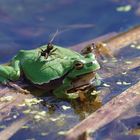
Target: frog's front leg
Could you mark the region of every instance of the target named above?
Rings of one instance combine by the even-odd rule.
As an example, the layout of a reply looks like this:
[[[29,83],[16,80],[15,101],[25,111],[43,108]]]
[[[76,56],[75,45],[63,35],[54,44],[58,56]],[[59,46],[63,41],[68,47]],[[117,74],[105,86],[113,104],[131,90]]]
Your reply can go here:
[[[2,65],[0,65],[0,83],[6,84],[8,81],[13,81],[17,80],[20,76],[20,69],[19,62],[20,64],[19,60],[15,60],[17,61],[12,62],[10,66]]]
[[[98,73],[95,74],[95,78],[92,82],[92,85],[95,87],[101,85],[101,78]]]
[[[67,93],[67,91],[71,86],[71,80],[70,80],[67,78],[63,80],[63,84],[52,92],[54,93],[56,97],[60,98],[69,99],[75,99],[79,97],[78,93],[76,92],[71,93]]]

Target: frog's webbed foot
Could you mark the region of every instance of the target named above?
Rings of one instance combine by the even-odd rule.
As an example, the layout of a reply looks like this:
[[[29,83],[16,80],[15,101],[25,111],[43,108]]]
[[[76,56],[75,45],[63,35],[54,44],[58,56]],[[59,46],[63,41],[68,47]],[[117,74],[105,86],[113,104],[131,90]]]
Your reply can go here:
[[[79,97],[80,96],[76,93],[78,92],[72,93],[67,93],[69,94],[61,92],[58,93],[54,92],[55,96],[59,98],[68,99],[75,99]]]
[[[93,81],[91,83],[92,87],[100,86],[102,82],[102,78],[100,77],[98,73],[95,74],[95,79],[93,79]]]
[[[74,91],[70,91],[70,89],[68,92],[68,88],[69,90],[71,86],[71,81],[68,79],[64,79],[63,84],[63,85],[54,90],[53,93],[54,93],[56,97],[66,99],[75,99],[79,97],[79,91],[78,90]]]
[[[68,100],[69,99],[77,99],[79,96],[80,91],[75,91],[77,92],[67,93]]]
[[[13,66],[4,65],[0,65],[0,83],[5,84],[10,81],[16,81],[20,76],[20,71],[19,62],[17,59],[15,62],[14,60]]]
[[[79,92],[78,91],[69,93],[66,92],[68,91],[62,88],[59,88],[53,91],[53,93],[54,93],[56,97],[66,99],[75,99],[79,97]]]
[[[7,83],[9,80],[3,77],[0,77],[0,83],[3,85],[7,85]]]

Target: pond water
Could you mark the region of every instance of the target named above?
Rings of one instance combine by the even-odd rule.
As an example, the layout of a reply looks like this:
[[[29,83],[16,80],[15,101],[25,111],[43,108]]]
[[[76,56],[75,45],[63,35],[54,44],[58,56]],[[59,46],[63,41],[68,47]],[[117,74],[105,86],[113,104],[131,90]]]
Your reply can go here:
[[[140,4],[139,0],[97,0],[99,1],[91,0],[48,0],[0,0],[0,30],[1,28],[0,37],[0,64],[4,63],[8,61],[21,49],[30,49],[35,48],[41,45],[45,44],[50,41],[53,35],[58,29],[59,33],[54,39],[53,43],[66,47],[71,46],[78,43],[89,40],[108,33],[113,32],[122,32],[133,26],[140,24]],[[62,139],[60,135],[60,131],[64,131],[69,129],[96,109],[91,109],[86,106],[84,107],[76,102],[75,103],[71,103],[55,99],[52,97],[45,98],[45,100],[50,103],[54,103],[58,106],[54,111],[50,110],[42,105],[38,106],[34,106],[31,110],[42,111],[47,111],[46,119],[38,122],[35,121],[27,123],[29,127],[25,129],[22,129],[15,134],[10,140],[27,140],[32,139],[41,140],[52,139],[50,140]],[[140,78],[135,73],[136,69],[135,71],[130,72],[133,78],[123,76],[113,77],[114,81],[125,79],[129,82],[135,84]],[[112,127],[108,126],[108,128],[103,132],[98,132],[97,139],[101,139],[108,134],[107,130]],[[112,91],[117,94],[129,87],[127,86],[124,88],[115,86]],[[1,125],[9,125],[12,120],[8,121],[1,122]],[[125,11],[118,8],[122,6],[126,6],[130,7]],[[113,85],[112,79],[106,79],[106,82]],[[113,95],[110,94],[105,100],[104,102],[108,101]],[[20,109],[20,112],[19,118],[24,116]],[[12,115],[18,112],[14,111]],[[119,138],[123,140],[123,137]],[[33,116],[28,115],[32,118]],[[100,106],[100,102],[98,105]]]

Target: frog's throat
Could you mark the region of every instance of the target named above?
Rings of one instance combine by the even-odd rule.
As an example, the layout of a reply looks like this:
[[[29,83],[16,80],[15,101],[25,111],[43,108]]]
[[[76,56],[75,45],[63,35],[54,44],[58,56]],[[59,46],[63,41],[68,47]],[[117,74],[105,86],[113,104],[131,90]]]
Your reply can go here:
[[[96,79],[96,73],[92,72],[90,73],[88,73],[84,75],[82,75],[73,80],[72,81],[71,87],[67,90],[70,90],[79,89],[79,88],[83,89],[89,86],[93,85],[94,87],[94,84],[93,84]]]

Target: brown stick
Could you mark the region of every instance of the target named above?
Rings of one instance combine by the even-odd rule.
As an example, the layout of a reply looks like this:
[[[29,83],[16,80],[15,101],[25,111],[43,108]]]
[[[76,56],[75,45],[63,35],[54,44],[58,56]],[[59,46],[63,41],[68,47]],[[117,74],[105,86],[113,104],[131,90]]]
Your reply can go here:
[[[21,119],[15,122],[11,125],[2,131],[0,132],[0,136],[1,138],[0,139],[3,140],[7,140],[15,134],[21,127],[27,123],[28,119],[26,118],[22,118],[24,119]]]
[[[7,101],[0,102],[0,121],[2,120],[9,115],[10,112],[13,107],[19,108],[19,107],[18,105],[23,103],[24,100],[28,98],[32,98],[33,96],[31,94],[27,95],[19,93],[20,92],[15,93],[15,91],[7,88],[6,87],[4,88],[3,86],[3,89],[1,93],[0,92],[1,96],[2,97],[6,97],[10,96],[11,98],[11,100]]]
[[[30,91],[26,90],[22,88],[18,85],[15,83],[9,82],[8,85],[13,88],[18,92],[22,93],[23,94],[30,94]]]
[[[129,45],[130,44],[134,42],[139,40],[140,38],[140,25],[137,26],[132,28],[125,32],[123,32],[106,40],[104,41],[103,41],[107,46],[112,53],[115,54],[122,48]]]

